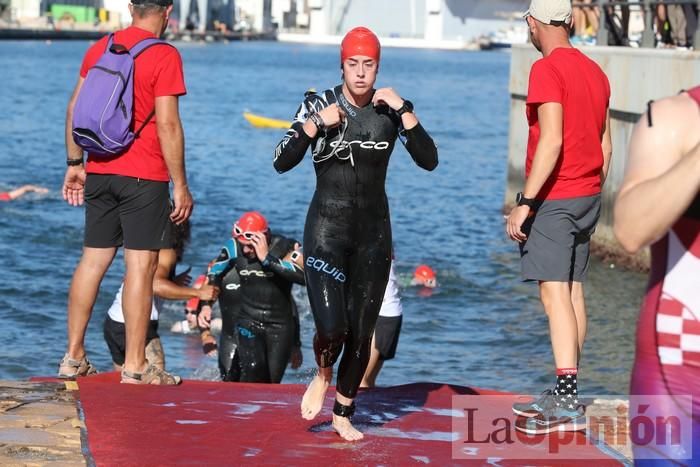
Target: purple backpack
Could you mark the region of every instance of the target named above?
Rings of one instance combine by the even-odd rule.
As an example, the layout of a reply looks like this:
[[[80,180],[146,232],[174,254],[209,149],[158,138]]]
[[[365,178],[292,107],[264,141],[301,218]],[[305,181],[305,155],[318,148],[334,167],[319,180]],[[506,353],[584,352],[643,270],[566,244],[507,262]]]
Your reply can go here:
[[[113,157],[122,153],[131,145],[155,113],[155,108],[136,132],[132,131],[133,113],[133,94],[134,60],[146,49],[154,45],[167,43],[157,38],[148,38],[139,42],[129,50],[118,44],[114,44],[114,34],[110,34],[105,52],[94,66],[89,70],[78,95],[74,109],[72,124],[72,132],[75,143],[93,156]]]

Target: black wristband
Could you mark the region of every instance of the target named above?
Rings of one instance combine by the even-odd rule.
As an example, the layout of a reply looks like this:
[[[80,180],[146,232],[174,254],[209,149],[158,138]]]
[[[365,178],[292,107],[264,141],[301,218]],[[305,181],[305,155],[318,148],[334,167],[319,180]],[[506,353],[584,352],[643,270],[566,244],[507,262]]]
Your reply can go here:
[[[342,417],[348,418],[352,416],[355,412],[356,407],[354,402],[348,406],[342,404],[336,400],[333,409],[333,414]]]
[[[319,131],[324,131],[325,129],[325,124],[322,118],[318,113],[314,112],[315,113],[310,114],[309,119],[312,121]]]
[[[83,163],[83,159],[81,158],[79,159],[67,159],[66,162],[67,166],[75,166],[82,165]]]
[[[404,100],[402,107],[400,107],[397,111],[398,115],[401,116],[405,113],[413,113],[414,109],[412,102],[408,100]]]
[[[527,206],[531,208],[535,208],[536,200],[534,199],[529,198],[525,198],[523,192],[520,192],[516,194],[516,205],[519,206],[523,206],[523,205]]]

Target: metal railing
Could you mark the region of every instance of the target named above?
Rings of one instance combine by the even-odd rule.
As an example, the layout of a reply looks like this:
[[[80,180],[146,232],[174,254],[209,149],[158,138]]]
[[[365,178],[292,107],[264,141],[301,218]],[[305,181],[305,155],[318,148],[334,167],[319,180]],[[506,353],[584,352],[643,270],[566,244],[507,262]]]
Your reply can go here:
[[[696,6],[700,11],[700,1],[696,0],[641,0],[637,1],[621,0],[600,0],[599,2],[593,3],[583,3],[575,4],[574,7],[589,8],[600,8],[600,13],[599,28],[597,34],[597,44],[607,44],[609,32],[608,27],[608,21],[613,21],[614,11],[614,7],[634,8],[641,12],[644,17],[644,30],[642,34],[641,42],[640,46],[650,48],[655,46],[654,20],[656,15],[656,7],[659,5],[685,5]],[[695,50],[700,50],[700,20],[699,20],[694,34],[693,45]]]

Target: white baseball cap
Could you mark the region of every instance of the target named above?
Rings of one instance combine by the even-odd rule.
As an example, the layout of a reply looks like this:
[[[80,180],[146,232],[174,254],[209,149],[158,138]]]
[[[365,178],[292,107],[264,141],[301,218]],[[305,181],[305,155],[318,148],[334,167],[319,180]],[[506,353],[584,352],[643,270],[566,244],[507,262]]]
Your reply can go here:
[[[551,24],[562,23],[571,24],[572,12],[571,0],[532,0],[529,8],[525,15],[526,16],[531,16],[535,19],[545,24]]]

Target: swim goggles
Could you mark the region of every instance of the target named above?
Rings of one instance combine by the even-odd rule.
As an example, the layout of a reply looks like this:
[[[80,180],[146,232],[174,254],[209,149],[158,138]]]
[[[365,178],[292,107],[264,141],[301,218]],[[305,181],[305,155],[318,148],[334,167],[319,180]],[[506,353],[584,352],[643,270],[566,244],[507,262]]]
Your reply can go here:
[[[354,160],[352,152],[352,146],[344,140],[347,129],[349,125],[349,119],[346,117],[343,122],[341,130],[337,139],[329,143],[333,146],[335,143],[335,147],[326,155],[319,155],[325,147],[325,138],[323,141],[319,141],[319,144],[313,154],[312,159],[314,163],[320,163],[336,156],[340,160],[350,160],[352,166],[354,167]]]
[[[234,224],[232,231],[234,237],[242,237],[247,240],[251,240],[253,239],[256,232],[244,231],[236,224]]]

